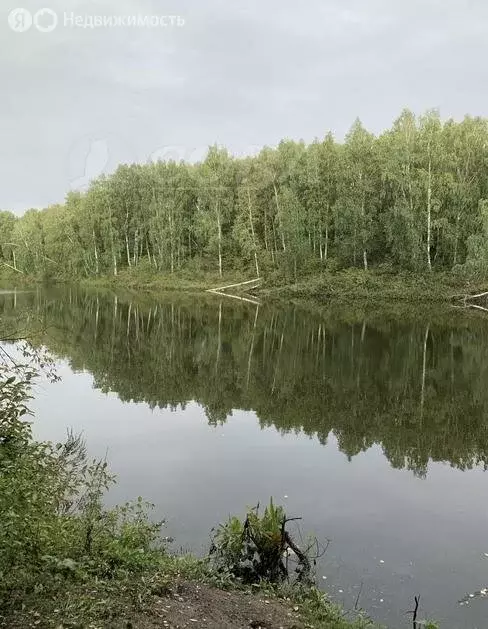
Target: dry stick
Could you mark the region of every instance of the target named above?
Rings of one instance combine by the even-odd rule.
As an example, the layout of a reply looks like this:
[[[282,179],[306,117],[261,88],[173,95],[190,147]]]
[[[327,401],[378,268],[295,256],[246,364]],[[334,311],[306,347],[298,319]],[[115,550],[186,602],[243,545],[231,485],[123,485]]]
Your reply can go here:
[[[5,262],[3,262],[3,265],[8,267],[13,270],[22,274],[24,274],[24,272]]]
[[[488,312],[488,308],[483,307],[475,304],[470,304],[465,307],[477,309]]]
[[[251,303],[258,306],[261,305],[257,300],[230,294],[219,291],[218,292],[215,288],[210,290],[206,291],[214,294],[223,296]]]
[[[233,284],[225,286],[213,288],[211,289],[207,289],[207,293],[208,292],[222,291],[226,289],[235,287],[249,284],[261,281],[262,278],[255,278],[255,279],[238,283]]]
[[[488,296],[488,292],[484,292],[477,294],[473,295],[469,295],[465,296],[465,299],[472,299],[479,298],[483,297]]]
[[[413,611],[408,613],[413,613],[413,619],[412,617],[413,623],[413,629],[418,629],[417,621],[417,617],[420,599],[420,595],[414,597],[415,603],[415,607]]]
[[[297,521],[303,519],[300,517],[293,518],[284,518],[281,525],[281,547],[283,551],[288,547],[293,551],[298,558],[299,562],[301,562],[304,567],[304,569],[308,574],[310,571],[310,564],[308,558],[304,552],[295,544],[288,533],[285,528],[287,523],[293,521]],[[288,557],[287,555],[285,568],[286,570],[286,577],[289,578],[288,567]]]
[[[310,562],[307,556],[293,541],[287,531],[284,531],[284,539],[288,547],[291,548],[298,558],[304,569],[304,574],[310,574],[311,567]],[[300,581],[303,576],[300,576]]]
[[[327,542],[322,552],[317,558],[320,558],[325,555],[328,549],[331,542],[331,540],[329,539],[327,539]]]
[[[354,610],[356,610],[357,612],[359,602],[363,587],[363,581],[361,581],[360,587],[355,603]]]

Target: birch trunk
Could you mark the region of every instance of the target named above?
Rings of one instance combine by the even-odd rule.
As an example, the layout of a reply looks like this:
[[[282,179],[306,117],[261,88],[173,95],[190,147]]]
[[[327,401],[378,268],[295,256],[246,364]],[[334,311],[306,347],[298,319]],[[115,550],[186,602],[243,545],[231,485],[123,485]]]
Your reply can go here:
[[[97,249],[95,232],[93,229],[94,248],[95,266],[96,275],[100,274],[99,273],[99,262],[98,251]]]
[[[456,266],[457,262],[458,250],[459,234],[459,230],[460,214],[458,213],[456,217],[456,229],[455,238],[454,249],[453,262],[453,266]]]
[[[281,236],[282,246],[283,251],[286,252],[286,247],[283,227],[282,220],[280,205],[279,206],[278,192],[275,183],[273,183],[274,192],[275,200],[277,211],[278,221],[279,223]]]
[[[255,264],[256,270],[256,276],[258,277],[260,276],[259,269],[256,241],[252,213],[252,207],[250,193],[249,188],[247,188],[248,200],[249,217],[251,233],[252,237],[254,253]]]
[[[134,236],[134,241],[133,258],[133,262],[134,266],[137,266],[138,245],[138,230],[136,230]]]
[[[129,210],[126,202],[126,211],[125,232],[125,237],[126,251],[128,267],[131,267],[130,251],[129,244],[129,239],[128,235],[129,227]]]
[[[264,215],[264,243],[266,251],[268,251],[268,245],[267,226],[267,215],[265,210]]]
[[[363,173],[360,173],[360,179],[363,190],[361,205],[362,234],[363,254],[363,262],[364,270],[368,270],[368,265],[366,245],[365,238],[366,218],[365,213],[365,200],[364,185],[362,184],[363,178]]]

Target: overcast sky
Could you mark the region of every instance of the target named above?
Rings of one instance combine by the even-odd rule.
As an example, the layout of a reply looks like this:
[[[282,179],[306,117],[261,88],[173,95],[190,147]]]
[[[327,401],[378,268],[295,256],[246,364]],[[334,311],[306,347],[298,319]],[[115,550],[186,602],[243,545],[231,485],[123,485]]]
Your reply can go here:
[[[3,0],[0,16],[0,208],[21,212],[30,207],[40,207],[62,201],[67,190],[85,187],[90,178],[113,170],[119,162],[141,162],[170,155],[196,159],[215,141],[238,153],[249,153],[266,144],[276,144],[282,137],[310,140],[324,135],[329,128],[341,139],[357,115],[371,131],[380,132],[407,106],[419,113],[429,108],[440,108],[442,116],[460,118],[466,113],[488,116],[488,3],[484,0],[302,0],[96,0],[22,0],[20,6],[33,12],[45,6],[57,12],[59,23],[52,32],[40,32],[35,25],[23,33],[10,29],[8,16],[19,4]],[[185,26],[163,27],[121,27],[86,29],[63,24],[65,15],[182,15]],[[50,15],[39,17],[40,26],[50,26]]]

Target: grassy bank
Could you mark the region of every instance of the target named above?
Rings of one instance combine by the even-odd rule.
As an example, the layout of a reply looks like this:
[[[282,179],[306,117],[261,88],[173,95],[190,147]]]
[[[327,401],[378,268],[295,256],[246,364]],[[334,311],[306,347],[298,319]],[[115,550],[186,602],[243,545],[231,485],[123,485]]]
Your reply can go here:
[[[51,629],[84,629],[127,628],[142,629],[194,627],[245,629],[256,626],[271,629],[373,629],[376,625],[355,611],[348,614],[338,606],[329,602],[325,594],[313,588],[274,587],[264,584],[249,588],[229,579],[221,579],[210,571],[204,561],[188,557],[167,556],[158,562],[145,568],[126,566],[125,573],[109,577],[102,575],[84,574],[78,565],[78,575],[59,573],[54,580],[52,575],[41,574],[35,590],[14,608],[1,610],[0,626],[12,629],[25,629],[32,627]]]
[[[250,544],[243,544],[243,524],[234,519],[225,527],[216,543],[219,553],[204,559],[172,554],[162,533],[163,523],[150,520],[150,507],[139,497],[135,502],[110,509],[104,507],[103,494],[114,480],[105,461],[90,460],[80,439],[70,435],[65,443],[52,444],[33,440],[27,417],[29,413],[25,403],[40,366],[54,378],[47,356],[31,353],[22,367],[5,360],[0,364],[0,590],[0,626],[12,629],[35,627],[50,629],[142,628],[204,626],[210,629],[261,627],[291,629],[307,628],[340,629],[372,627],[372,623],[355,614],[348,618],[320,592],[309,584],[294,586],[273,585],[268,561],[260,563],[262,580],[244,578],[242,571]],[[259,552],[274,556],[275,561],[282,561],[282,539],[278,539],[278,556],[271,542],[278,529],[284,530],[284,511],[271,507],[271,517],[253,518],[254,538]]]
[[[157,292],[202,292],[208,289],[241,282],[249,279],[253,276],[240,272],[225,273],[222,277],[217,273],[200,270],[184,270],[173,273],[158,273],[151,269],[142,270],[130,268],[121,270],[117,276],[105,276],[80,280],[80,284],[84,286],[93,286],[117,289],[122,288],[134,291]]]
[[[488,280],[472,279],[447,273],[418,274],[408,273],[387,273],[376,270],[366,271],[358,269],[312,274],[296,281],[277,273],[272,273],[263,277],[262,285],[253,292],[264,298],[288,300],[310,300],[320,303],[331,302],[370,301],[424,303],[451,303],[455,296],[482,292],[488,289]],[[202,273],[196,274],[176,273],[171,275],[143,274],[130,270],[121,273],[116,277],[104,277],[80,281],[82,285],[156,292],[171,291],[201,292],[211,288],[237,283],[252,279],[252,274],[236,273],[221,277],[217,274]],[[247,289],[239,286],[231,292],[242,292]]]
[[[349,270],[332,273],[325,272],[296,282],[278,281],[273,285],[268,281],[261,290],[262,296],[274,299],[312,300],[321,304],[329,302],[354,302],[358,301],[383,302],[436,303],[451,303],[456,296],[473,294],[488,290],[488,280],[475,280],[451,274],[437,273],[419,275],[407,273],[386,273],[377,271]]]
[[[251,278],[244,273],[235,272],[226,274],[220,277],[218,273],[214,273],[199,271],[192,272],[186,271],[162,274],[150,270],[130,269],[122,269],[117,276],[109,275],[103,275],[96,277],[85,278],[71,277],[58,277],[44,278],[2,271],[0,278],[0,289],[16,287],[20,289],[39,285],[66,284],[77,285],[89,288],[94,288],[158,293],[169,292],[202,292],[208,289],[244,281]]]
[[[380,268],[369,270],[355,269],[315,272],[295,280],[278,272],[264,274],[261,286],[252,292],[264,299],[294,301],[301,300],[324,304],[330,302],[373,302],[394,303],[406,302],[417,304],[451,303],[456,296],[475,294],[488,290],[488,278],[450,273],[435,273],[428,274],[398,273]],[[230,272],[223,276],[203,270],[179,271],[172,274],[160,274],[151,269],[131,269],[124,269],[116,276],[103,276],[91,278],[54,278],[48,283],[60,283],[75,284],[87,287],[155,293],[174,292],[200,293],[208,289],[246,281],[253,278],[252,273],[241,271]],[[0,278],[0,287],[22,287],[45,282],[37,278],[5,272]],[[232,292],[245,292],[246,287],[237,287]]]

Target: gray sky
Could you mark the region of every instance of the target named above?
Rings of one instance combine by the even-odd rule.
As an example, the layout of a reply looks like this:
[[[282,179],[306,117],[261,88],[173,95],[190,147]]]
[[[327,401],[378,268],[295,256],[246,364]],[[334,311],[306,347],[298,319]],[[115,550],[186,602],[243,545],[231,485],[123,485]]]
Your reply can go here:
[[[68,189],[83,188],[91,177],[113,170],[118,163],[169,156],[197,159],[215,141],[238,153],[248,153],[286,137],[309,140],[323,136],[330,128],[340,139],[357,116],[374,132],[382,131],[406,105],[418,113],[437,106],[444,117],[461,118],[465,113],[488,116],[488,3],[484,0],[305,0],[99,0],[95,1],[62,0],[2,0],[0,15],[0,208],[17,211],[62,201]],[[186,20],[183,27],[100,27],[94,29],[64,26],[64,15],[180,15]],[[35,25],[23,33],[11,30],[8,17],[19,5],[34,13],[44,6],[57,12],[59,23],[52,32],[39,32]],[[38,18],[43,27],[51,24],[49,14]]]

